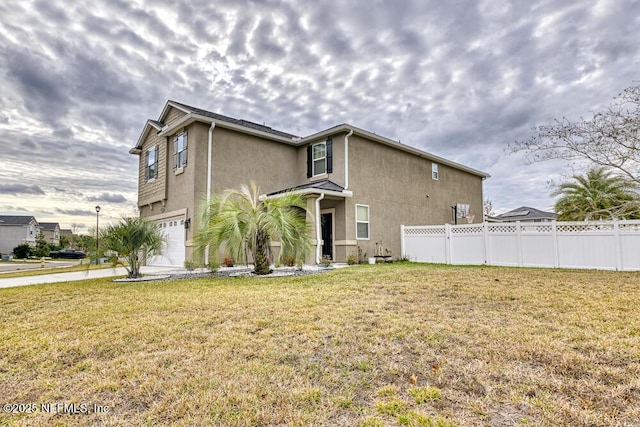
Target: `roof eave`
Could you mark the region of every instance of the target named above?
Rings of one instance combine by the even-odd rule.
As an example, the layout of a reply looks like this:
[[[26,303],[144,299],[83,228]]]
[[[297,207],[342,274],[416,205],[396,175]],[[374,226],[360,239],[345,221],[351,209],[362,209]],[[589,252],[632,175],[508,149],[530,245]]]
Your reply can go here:
[[[239,125],[193,113],[188,113],[176,122],[169,126],[165,126],[159,133],[160,136],[164,136],[172,134],[177,129],[188,126],[194,122],[215,123],[217,127],[226,128],[272,140],[290,145],[297,145],[297,141],[291,138],[284,137]]]
[[[259,200],[265,200],[265,199],[281,197],[288,194],[305,195],[318,194],[316,195],[324,194],[325,196],[329,196],[345,198],[349,198],[353,197],[352,191],[348,190],[340,191],[328,190],[324,190],[316,188],[306,188],[302,189],[270,195],[264,194],[259,196]]]
[[[347,132],[353,130],[354,134],[359,135],[385,145],[416,155],[420,157],[470,173],[474,175],[480,176],[483,180],[491,177],[491,175],[485,172],[454,162],[433,154],[411,147],[390,139],[348,124],[342,124],[297,140],[297,145],[303,145],[307,143],[336,133]]]

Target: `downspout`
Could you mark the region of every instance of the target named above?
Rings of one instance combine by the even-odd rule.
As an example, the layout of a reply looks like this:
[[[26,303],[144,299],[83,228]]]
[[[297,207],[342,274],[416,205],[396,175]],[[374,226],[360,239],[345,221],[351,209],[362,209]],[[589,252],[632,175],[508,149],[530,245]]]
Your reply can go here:
[[[316,263],[320,265],[321,257],[321,253],[322,247],[321,240],[322,242],[321,225],[320,202],[325,197],[325,193],[321,193],[320,197],[317,198],[315,202],[316,204],[316,238],[317,242],[316,251]]]
[[[344,182],[344,190],[347,190],[349,186],[349,168],[348,157],[349,149],[348,151],[349,143],[349,137],[353,135],[353,130],[350,130],[348,134],[345,137],[345,152],[344,157],[345,161],[344,170],[345,177]]]
[[[212,134],[215,127],[215,122],[212,122],[208,132],[208,144],[207,167],[207,176],[206,199],[206,206],[208,209],[211,199],[211,185],[212,163]],[[205,248],[204,258],[204,265],[209,265],[209,253],[210,247],[208,244]]]

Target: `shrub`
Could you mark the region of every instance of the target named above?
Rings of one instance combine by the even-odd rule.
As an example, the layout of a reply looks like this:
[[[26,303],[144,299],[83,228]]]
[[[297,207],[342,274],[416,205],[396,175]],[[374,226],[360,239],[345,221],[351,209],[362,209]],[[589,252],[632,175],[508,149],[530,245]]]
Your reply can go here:
[[[321,259],[320,264],[325,267],[329,267],[331,265],[332,261],[331,257],[327,255],[323,255]]]
[[[185,260],[184,262],[184,266],[187,271],[194,271],[196,267],[196,266],[195,262],[189,260]]]
[[[296,256],[294,255],[288,255],[284,257],[283,258],[283,264],[289,267],[292,267],[296,265]]]
[[[33,253],[33,249],[30,245],[26,243],[22,243],[13,249],[13,253],[15,257],[21,259],[25,259],[29,257]]]
[[[234,267],[235,263],[234,264],[234,260],[232,257],[226,256],[228,257],[225,257],[222,264],[227,267]]]
[[[348,265],[354,265],[358,263],[358,262],[357,258],[355,254],[351,254],[353,255],[349,255],[346,260]]]

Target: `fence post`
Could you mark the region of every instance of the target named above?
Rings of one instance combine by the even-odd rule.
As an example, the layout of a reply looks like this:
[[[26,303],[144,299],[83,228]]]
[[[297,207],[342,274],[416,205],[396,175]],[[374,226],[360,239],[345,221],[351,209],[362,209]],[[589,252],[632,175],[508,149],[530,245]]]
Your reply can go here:
[[[405,257],[405,226],[403,225],[401,225],[401,258],[404,259]]]
[[[557,231],[557,223],[554,219],[551,224],[552,228],[552,236],[553,242],[552,240],[553,254],[554,266],[555,268],[559,268],[560,264],[559,259],[558,236]]]
[[[452,265],[451,241],[451,225],[447,223],[446,225],[445,223],[445,254],[446,264]]]
[[[516,244],[518,263],[519,266],[522,267],[524,263],[523,262],[522,238],[521,231],[521,223],[520,221],[516,221]]]
[[[619,221],[615,220],[613,224],[614,237],[614,241],[615,249],[614,247],[615,259],[615,267],[617,271],[621,271],[624,267],[622,262],[621,247],[621,239],[619,225]]]
[[[488,223],[486,221],[484,222],[483,223],[483,234],[485,253],[485,264],[490,265],[491,265],[491,254],[490,250],[489,233]]]

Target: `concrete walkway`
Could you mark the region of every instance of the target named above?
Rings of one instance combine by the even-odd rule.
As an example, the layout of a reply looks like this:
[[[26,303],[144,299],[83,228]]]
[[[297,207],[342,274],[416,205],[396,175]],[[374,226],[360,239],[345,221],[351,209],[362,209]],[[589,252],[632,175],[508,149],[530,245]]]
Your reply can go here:
[[[122,267],[110,268],[82,271],[62,273],[56,273],[41,275],[28,276],[8,278],[0,278],[0,288],[4,288],[40,284],[83,280],[99,278],[122,276],[127,275],[126,270]],[[144,274],[164,274],[183,271],[175,267],[142,267],[140,271]]]

